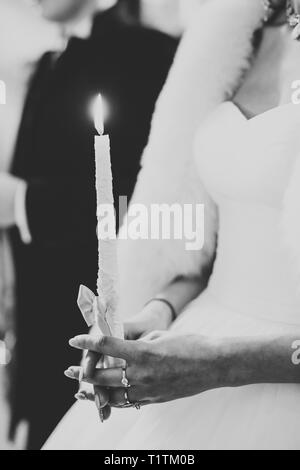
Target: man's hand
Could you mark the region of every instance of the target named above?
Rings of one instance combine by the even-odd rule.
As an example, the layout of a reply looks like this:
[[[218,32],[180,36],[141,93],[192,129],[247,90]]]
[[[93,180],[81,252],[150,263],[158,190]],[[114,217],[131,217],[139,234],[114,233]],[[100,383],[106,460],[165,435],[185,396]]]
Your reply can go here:
[[[16,192],[19,184],[21,180],[7,173],[0,172],[0,228],[8,228],[12,226],[16,223],[15,216],[15,202]]]

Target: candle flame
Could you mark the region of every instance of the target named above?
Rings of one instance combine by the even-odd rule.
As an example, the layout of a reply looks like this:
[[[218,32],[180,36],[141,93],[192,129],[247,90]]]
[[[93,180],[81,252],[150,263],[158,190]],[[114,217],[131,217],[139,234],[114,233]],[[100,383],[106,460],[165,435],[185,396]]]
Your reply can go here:
[[[102,136],[104,133],[104,109],[103,100],[101,94],[99,94],[96,101],[95,110],[95,127],[97,130],[100,136]]]

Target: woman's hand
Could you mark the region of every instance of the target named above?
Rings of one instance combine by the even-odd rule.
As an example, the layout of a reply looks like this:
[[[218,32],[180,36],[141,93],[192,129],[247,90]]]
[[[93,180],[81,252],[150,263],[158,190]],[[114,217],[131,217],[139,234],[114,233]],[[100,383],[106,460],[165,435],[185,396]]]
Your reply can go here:
[[[193,335],[176,336],[172,334],[168,334],[155,341],[124,341],[107,337],[78,336],[70,341],[71,346],[80,349],[87,349],[98,358],[103,355],[124,359],[127,364],[126,374],[131,387],[126,390],[122,384],[123,372],[121,368],[102,369],[90,368],[83,380],[110,392],[108,406],[125,407],[127,394],[131,405],[139,404],[143,405],[164,402],[195,395],[213,389],[224,387],[237,387],[254,384],[300,384],[300,355],[299,346],[300,330],[293,326],[292,331],[279,335],[216,339]],[[78,381],[80,375],[80,368],[72,367],[69,371],[69,377]]]
[[[157,337],[159,332],[167,331],[170,327],[172,323],[172,312],[169,306],[162,302],[154,299],[147,305],[144,308],[140,313],[129,320],[125,324],[125,338],[129,340],[137,340],[147,336],[149,340],[148,334],[152,337]]]
[[[165,402],[195,395],[205,391],[225,386],[227,376],[226,361],[222,360],[217,341],[195,335],[177,336],[170,334],[153,341],[123,341],[108,337],[96,338],[88,335],[76,337],[69,342],[72,347],[80,349],[87,349],[99,355],[105,355],[124,359],[128,365],[126,373],[131,387],[127,390],[129,400],[133,405],[137,403],[142,405]],[[122,368],[98,369],[83,378],[83,380],[99,387],[110,389],[110,406],[121,407],[126,404],[125,389],[121,382],[122,378]],[[72,367],[72,378],[78,380],[80,368]]]
[[[143,338],[149,341],[157,339],[165,334],[172,322],[172,313],[170,307],[162,302],[157,301],[153,301],[146,306],[141,313],[131,319],[124,325],[125,329],[125,338],[135,340]],[[69,378],[73,378],[73,370],[75,370],[79,381],[79,390],[75,397],[78,400],[83,400],[96,401],[96,405],[100,413],[103,420],[109,419],[110,414],[109,395],[105,389],[96,386],[92,387],[90,383],[81,380],[82,376],[87,377],[94,374],[94,368],[99,366],[100,355],[93,352],[84,351],[81,367],[77,368],[72,368],[64,373]],[[90,335],[95,336],[95,330],[91,329]]]

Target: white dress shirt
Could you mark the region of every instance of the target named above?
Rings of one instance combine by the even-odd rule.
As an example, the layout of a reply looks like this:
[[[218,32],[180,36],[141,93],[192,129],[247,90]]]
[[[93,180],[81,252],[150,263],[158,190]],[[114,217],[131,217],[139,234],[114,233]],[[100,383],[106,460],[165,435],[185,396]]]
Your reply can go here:
[[[26,201],[27,183],[23,181],[19,181],[15,196],[15,202],[14,206],[15,214],[15,221],[20,233],[21,238],[24,244],[29,244],[32,242],[32,238],[29,227],[28,222],[26,208]]]

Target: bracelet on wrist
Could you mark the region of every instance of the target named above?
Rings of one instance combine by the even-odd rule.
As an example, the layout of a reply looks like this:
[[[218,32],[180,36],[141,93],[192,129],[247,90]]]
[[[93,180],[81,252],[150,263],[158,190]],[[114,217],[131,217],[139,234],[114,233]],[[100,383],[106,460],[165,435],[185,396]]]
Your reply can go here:
[[[147,302],[145,306],[146,306],[156,301],[156,302],[160,302],[168,306],[171,312],[172,316],[172,324],[177,318],[177,313],[173,305],[167,300],[163,298],[157,297],[156,297]]]

